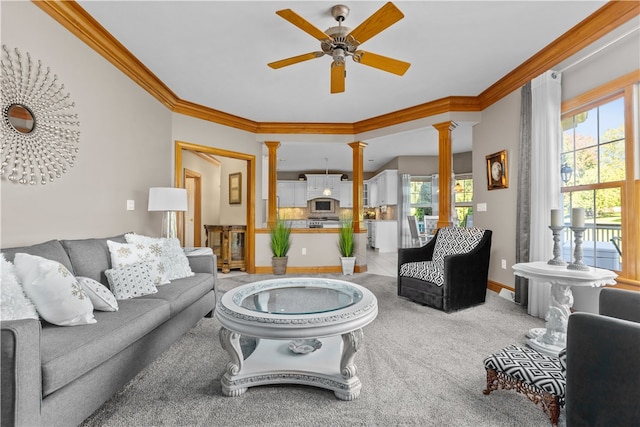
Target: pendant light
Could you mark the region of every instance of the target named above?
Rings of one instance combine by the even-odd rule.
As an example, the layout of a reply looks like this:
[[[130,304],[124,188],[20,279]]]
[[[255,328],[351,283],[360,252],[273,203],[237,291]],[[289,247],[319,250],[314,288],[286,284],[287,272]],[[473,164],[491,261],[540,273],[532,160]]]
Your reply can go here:
[[[326,170],[325,175],[325,183],[323,192],[323,196],[331,196],[332,193],[331,190],[328,185],[328,160],[326,157],[325,159]]]

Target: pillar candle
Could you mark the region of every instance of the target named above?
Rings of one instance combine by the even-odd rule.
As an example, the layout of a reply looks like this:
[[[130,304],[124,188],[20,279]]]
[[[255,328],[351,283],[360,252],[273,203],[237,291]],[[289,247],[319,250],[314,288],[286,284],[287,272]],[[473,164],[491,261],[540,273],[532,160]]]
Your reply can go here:
[[[585,212],[584,208],[573,208],[572,211],[572,227],[584,227],[585,221]]]
[[[556,227],[561,227],[564,225],[563,222],[562,211],[559,209],[552,209],[551,212],[551,226]]]

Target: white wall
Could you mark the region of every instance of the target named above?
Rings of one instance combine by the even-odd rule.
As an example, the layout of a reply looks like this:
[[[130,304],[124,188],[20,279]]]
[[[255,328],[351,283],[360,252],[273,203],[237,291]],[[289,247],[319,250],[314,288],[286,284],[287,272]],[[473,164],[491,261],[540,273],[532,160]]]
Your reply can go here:
[[[4,179],[0,182],[1,200],[1,247],[26,245],[53,239],[103,237],[130,231],[157,236],[161,230],[161,213],[147,211],[148,188],[152,186],[171,186],[171,113],[145,91],[55,21],[31,2],[1,1],[1,41],[11,49],[18,48],[23,55],[29,52],[34,61],[40,60],[56,74],[76,105],[75,110],[79,116],[81,134],[76,165],[60,178],[46,184],[33,186],[12,183]],[[135,211],[126,211],[127,199],[135,200]]]
[[[211,225],[220,224],[221,174],[220,167],[202,158],[187,150],[183,150],[182,159],[183,169],[189,169],[201,174],[201,223],[202,227],[199,231],[201,234],[201,243],[204,247],[207,238],[203,225]]]

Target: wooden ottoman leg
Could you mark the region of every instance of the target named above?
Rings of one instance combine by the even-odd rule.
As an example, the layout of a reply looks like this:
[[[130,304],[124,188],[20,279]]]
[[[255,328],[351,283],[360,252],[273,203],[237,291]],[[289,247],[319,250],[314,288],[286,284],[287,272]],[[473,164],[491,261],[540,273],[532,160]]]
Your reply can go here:
[[[490,368],[486,368],[487,374],[487,386],[485,390],[483,390],[483,394],[487,395],[492,391],[497,390],[499,382],[497,373],[495,370]]]

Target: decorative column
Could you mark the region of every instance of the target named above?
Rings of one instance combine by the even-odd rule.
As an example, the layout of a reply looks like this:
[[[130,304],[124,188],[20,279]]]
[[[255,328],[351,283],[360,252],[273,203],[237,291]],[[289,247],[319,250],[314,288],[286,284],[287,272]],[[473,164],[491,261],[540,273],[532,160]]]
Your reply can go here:
[[[363,157],[364,148],[368,145],[363,142],[354,142],[348,144],[352,149],[353,153],[352,170],[353,173],[352,178],[353,203],[352,207],[353,213],[353,224],[354,230],[359,231],[363,228],[361,226],[363,219],[363,188],[364,186]]]
[[[265,144],[268,148],[268,215],[268,225],[271,226],[276,222],[277,216],[277,150],[281,143],[277,141],[265,141]]]
[[[431,125],[438,131],[439,135],[438,163],[439,185],[439,216],[437,226],[439,228],[450,226],[452,213],[451,196],[452,198],[451,190],[452,186],[451,184],[453,169],[452,144],[451,132],[457,126],[455,122],[451,121]]]

